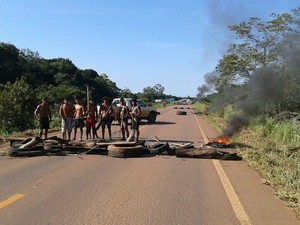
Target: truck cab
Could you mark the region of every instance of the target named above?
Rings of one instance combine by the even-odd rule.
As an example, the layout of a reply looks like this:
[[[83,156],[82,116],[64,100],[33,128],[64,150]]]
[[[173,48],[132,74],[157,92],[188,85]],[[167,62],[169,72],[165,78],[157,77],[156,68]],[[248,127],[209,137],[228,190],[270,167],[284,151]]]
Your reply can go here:
[[[154,107],[150,107],[145,104],[140,100],[138,98],[137,103],[139,107],[140,105],[141,110],[141,114],[139,117],[140,120],[145,119],[150,123],[155,123],[157,115],[159,114],[155,108]],[[121,105],[121,101],[120,103],[121,98],[116,98],[112,100],[113,109],[113,113],[115,116],[119,114],[119,108]],[[130,110],[132,106],[132,99],[130,98],[124,98],[125,101]]]

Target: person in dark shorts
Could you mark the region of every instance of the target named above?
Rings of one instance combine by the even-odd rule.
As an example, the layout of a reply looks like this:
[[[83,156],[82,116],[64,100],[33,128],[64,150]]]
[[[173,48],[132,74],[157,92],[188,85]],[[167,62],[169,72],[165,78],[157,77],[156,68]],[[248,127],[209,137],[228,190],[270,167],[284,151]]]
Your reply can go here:
[[[135,135],[136,135],[136,140],[134,141],[138,142],[139,141],[139,137],[140,133],[139,128],[140,121],[139,118],[138,118],[141,113],[141,109],[140,106],[137,105],[137,100],[138,99],[134,98],[132,100],[132,107],[130,111],[131,118],[131,127],[133,134],[133,140]]]
[[[83,118],[84,112],[84,108],[82,104],[80,99],[78,98],[76,98],[75,101],[76,105],[75,103],[74,121],[74,136],[73,140],[76,140],[77,132],[77,128],[81,129],[80,130],[80,140],[82,140],[83,132],[83,128],[85,125]]]
[[[130,137],[129,136],[128,125],[129,109],[125,102],[124,98],[122,98],[120,99],[121,105],[119,108],[119,121],[121,129],[122,137],[121,141],[125,140],[125,132],[126,134],[126,138]]]
[[[105,131],[105,127],[107,127],[110,141],[111,139],[111,125],[112,121],[111,120],[112,108],[109,103],[109,99],[108,97],[104,97],[103,99],[102,97],[103,103],[100,107],[101,124],[102,128],[102,139],[104,139]]]
[[[48,103],[46,102],[46,98],[42,98],[42,102],[37,106],[34,112],[34,115],[39,119],[40,129],[39,133],[39,137],[42,138],[43,132],[43,130],[45,130],[44,135],[45,139],[47,138],[48,134],[48,130],[50,125],[51,117],[51,112]]]

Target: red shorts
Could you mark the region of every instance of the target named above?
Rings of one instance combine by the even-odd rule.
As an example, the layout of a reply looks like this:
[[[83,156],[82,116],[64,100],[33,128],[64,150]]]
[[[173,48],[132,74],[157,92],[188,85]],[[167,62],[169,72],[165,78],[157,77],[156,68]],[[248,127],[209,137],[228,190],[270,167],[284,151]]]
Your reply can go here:
[[[88,129],[95,128],[96,121],[95,118],[87,117],[86,122],[86,128]]]

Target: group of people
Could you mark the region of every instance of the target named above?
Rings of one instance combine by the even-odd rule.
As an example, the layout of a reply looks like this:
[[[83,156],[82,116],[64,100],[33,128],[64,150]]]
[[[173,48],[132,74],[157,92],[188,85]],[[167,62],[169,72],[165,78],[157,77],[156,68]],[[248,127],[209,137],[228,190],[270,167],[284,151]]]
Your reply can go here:
[[[83,128],[86,127],[86,139],[99,138],[97,131],[101,126],[102,130],[102,139],[104,139],[105,133],[105,128],[107,127],[109,139],[112,139],[111,125],[112,121],[113,108],[108,97],[105,97],[101,99],[103,102],[99,108],[94,104],[93,100],[89,100],[86,111],[84,106],[79,98],[75,98],[75,105],[71,104],[68,98],[65,98],[59,109],[59,114],[61,118],[61,127],[63,139],[70,140],[73,129],[74,129],[74,133],[73,140],[76,140],[78,128],[80,132],[79,140],[83,140]],[[137,99],[132,99],[132,107],[130,110],[123,97],[121,99],[121,104],[118,111],[118,115],[115,115],[119,122],[122,135],[122,140],[132,140],[135,136],[135,141],[139,141],[139,120],[138,118],[141,113],[141,109],[137,104]],[[48,135],[48,131],[51,120],[51,113],[50,108],[45,98],[43,98],[40,104],[36,108],[34,112],[35,116],[39,119],[40,127],[39,137],[42,138],[43,132],[46,139]],[[131,118],[131,124],[132,134],[130,138],[128,127],[128,119]],[[98,125],[97,122],[100,117]]]

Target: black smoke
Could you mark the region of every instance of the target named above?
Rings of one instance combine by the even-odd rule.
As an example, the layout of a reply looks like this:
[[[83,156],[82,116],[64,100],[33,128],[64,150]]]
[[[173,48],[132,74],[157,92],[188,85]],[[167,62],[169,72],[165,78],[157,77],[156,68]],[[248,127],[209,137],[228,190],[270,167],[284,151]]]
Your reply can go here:
[[[261,68],[254,71],[248,82],[243,86],[239,88],[239,91],[235,90],[232,91],[233,93],[226,93],[218,100],[220,101],[228,99],[227,95],[231,96],[231,100],[236,99],[236,102],[233,102],[234,112],[228,119],[227,124],[229,125],[223,130],[223,135],[230,137],[241,130],[243,128],[249,125],[249,121],[252,117],[260,115],[273,115],[280,110],[281,103],[284,101],[285,85],[287,85],[283,81],[280,72],[275,69],[267,68]],[[240,93],[240,92],[244,92],[244,95],[237,95],[233,96],[234,93]],[[222,104],[228,104],[228,101],[226,101]]]
[[[198,91],[197,98],[198,99],[199,99],[203,98],[206,94],[211,93],[216,90],[216,80],[219,76],[219,75],[216,71],[212,71],[214,72],[206,73],[204,76],[204,82],[206,83],[196,89],[198,90]]]

